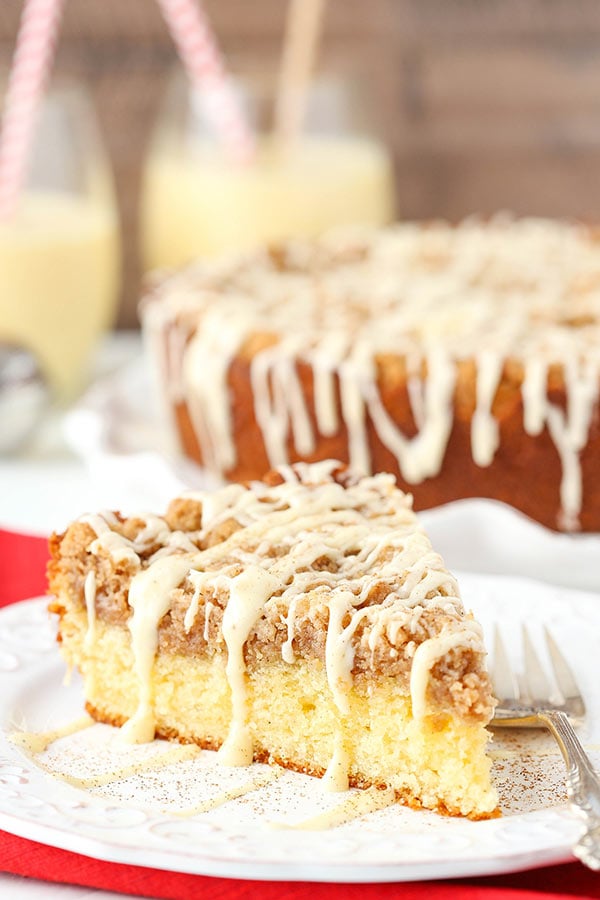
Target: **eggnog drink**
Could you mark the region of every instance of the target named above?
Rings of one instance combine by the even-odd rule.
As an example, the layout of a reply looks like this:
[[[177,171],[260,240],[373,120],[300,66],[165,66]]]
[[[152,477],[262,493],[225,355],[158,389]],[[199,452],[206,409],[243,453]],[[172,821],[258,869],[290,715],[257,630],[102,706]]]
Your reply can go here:
[[[25,347],[34,353],[56,396],[65,401],[80,389],[91,350],[99,335],[111,322],[117,299],[119,271],[119,244],[116,218],[112,207],[98,199],[63,192],[31,190],[23,196],[16,212],[8,221],[0,221],[0,341]]]
[[[211,256],[233,249],[242,249],[291,236],[315,236],[330,227],[349,223],[384,224],[393,217],[393,179],[389,157],[382,145],[373,139],[351,136],[319,136],[305,135],[285,151],[274,139],[262,138],[255,159],[248,165],[234,165],[213,145],[196,141],[180,144],[166,141],[155,147],[146,167],[142,219],[143,252],[146,269],[179,266],[198,256]]]

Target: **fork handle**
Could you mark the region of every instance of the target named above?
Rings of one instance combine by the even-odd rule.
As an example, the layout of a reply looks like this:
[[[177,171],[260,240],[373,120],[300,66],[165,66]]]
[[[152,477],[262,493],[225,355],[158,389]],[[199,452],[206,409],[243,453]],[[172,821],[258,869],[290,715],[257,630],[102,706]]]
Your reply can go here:
[[[585,828],[573,848],[573,852],[585,865],[594,870],[600,870],[600,780],[581,744],[566,714],[561,711],[544,711],[539,717],[555,737],[567,767],[566,783],[568,796],[571,803],[585,818]]]

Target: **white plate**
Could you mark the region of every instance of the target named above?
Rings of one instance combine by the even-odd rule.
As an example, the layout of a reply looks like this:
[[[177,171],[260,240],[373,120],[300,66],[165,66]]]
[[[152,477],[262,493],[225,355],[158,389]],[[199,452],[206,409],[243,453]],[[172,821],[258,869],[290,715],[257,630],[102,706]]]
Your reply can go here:
[[[503,818],[475,823],[392,806],[324,832],[274,828],[273,823],[293,825],[344,801],[341,795],[324,793],[319,780],[288,772],[270,784],[208,812],[191,816],[180,815],[204,797],[213,796],[265,771],[268,767],[234,770],[216,766],[213,753],[201,752],[196,758],[132,776],[96,789],[83,790],[49,774],[48,769],[85,777],[165,751],[165,742],[131,748],[119,743],[117,730],[99,724],[54,743],[42,754],[31,756],[8,740],[14,730],[47,731],[80,717],[83,708],[80,683],[64,686],[64,666],[57,653],[43,598],[11,606],[0,612],[0,828],[31,839],[101,859],[182,872],[257,879],[356,882],[405,881],[509,872],[567,860],[581,825],[565,803],[563,764],[551,739],[541,732],[498,732],[494,740],[495,774],[504,813]],[[486,629],[498,618],[511,647],[518,656],[518,626],[525,619],[542,647],[541,626],[545,622],[561,637],[588,703],[589,717],[580,734],[596,766],[600,763],[600,694],[597,690],[597,636],[600,632],[600,597],[517,578],[463,575],[461,579],[466,604],[474,609]]]

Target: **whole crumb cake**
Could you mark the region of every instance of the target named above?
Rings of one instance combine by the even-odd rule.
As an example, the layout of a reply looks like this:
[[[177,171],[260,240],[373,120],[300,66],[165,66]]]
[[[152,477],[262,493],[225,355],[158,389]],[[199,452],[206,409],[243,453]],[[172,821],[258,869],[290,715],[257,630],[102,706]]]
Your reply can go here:
[[[293,240],[278,247],[216,261],[202,261],[156,281],[140,308],[150,354],[184,452],[219,476],[234,481],[259,477],[269,466],[336,457],[363,472],[392,471],[421,509],[465,497],[486,497],[507,502],[552,529],[600,531],[600,244],[597,233],[579,224],[537,219],[513,219],[505,215],[486,221],[468,219],[456,227],[444,222],[404,223],[382,230],[353,229],[334,232],[316,241]]]
[[[218,750],[222,763],[236,765],[262,760],[321,777],[329,788],[384,786],[392,788],[399,802],[477,819],[497,814],[497,796],[490,782],[490,762],[485,753],[493,705],[480,626],[464,609],[456,582],[418,524],[408,496],[398,489],[392,475],[358,476],[336,461],[280,467],[261,481],[178,497],[163,516],[84,515],[51,540],[50,588],[54,596],[50,609],[59,615],[59,640],[66,661],[82,670],[87,709],[97,720],[122,727],[124,738],[138,743],[162,736]]]

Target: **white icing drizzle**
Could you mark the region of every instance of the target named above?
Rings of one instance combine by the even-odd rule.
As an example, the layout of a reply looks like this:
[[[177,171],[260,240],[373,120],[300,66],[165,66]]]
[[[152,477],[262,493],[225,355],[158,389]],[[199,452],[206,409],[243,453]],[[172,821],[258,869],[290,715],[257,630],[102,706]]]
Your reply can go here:
[[[219,756],[225,764],[237,766],[251,764],[253,757],[252,735],[247,722],[247,691],[245,675],[244,647],[251,631],[263,609],[266,602],[279,585],[278,580],[259,566],[249,566],[245,571],[231,580],[230,595],[223,617],[222,629],[228,652],[226,671],[231,690],[232,718],[229,734],[219,751]]]
[[[198,611],[201,595],[206,583],[206,579],[202,573],[189,572],[189,577],[194,585],[194,591],[190,602],[184,617],[184,629],[188,634],[194,624]],[[206,621],[205,623],[205,632],[206,630]]]
[[[534,357],[525,361],[524,368],[524,378],[521,389],[524,411],[524,428],[527,434],[534,436],[542,432],[545,424],[547,413],[547,396],[546,391],[548,368],[548,362],[543,357]]]
[[[139,566],[139,557],[131,541],[120,534],[110,526],[116,524],[110,520],[106,513],[101,515],[85,515],[79,520],[90,527],[96,533],[96,538],[89,546],[89,552],[96,554],[101,551],[109,555],[116,564],[125,563],[135,566]]]
[[[286,445],[290,424],[292,429],[294,445],[299,454],[308,455],[314,451],[315,442],[312,424],[308,413],[294,361],[294,349],[293,342],[287,341],[286,346],[288,352],[284,354],[279,346],[255,357],[256,363],[252,365],[251,374],[254,391],[256,416],[268,438],[266,447],[271,465],[281,465],[287,461],[287,452]]]
[[[210,620],[210,615],[214,607],[210,601],[206,601],[205,606],[204,624],[203,635],[204,639],[208,644],[210,634],[209,630]]]
[[[419,355],[413,353],[408,356],[406,360],[407,372],[407,390],[413,416],[417,429],[421,430],[425,421],[423,392],[424,388],[423,380],[421,376],[421,360]]]
[[[319,433],[327,437],[337,434],[339,426],[339,418],[335,387],[335,374],[336,370],[347,351],[348,339],[346,335],[339,332],[324,336],[320,341],[317,352],[309,355],[309,362],[312,366],[314,390],[315,415]]]
[[[216,470],[227,470],[236,464],[236,450],[232,435],[231,412],[230,404],[220,402],[222,397],[228,394],[228,372],[231,361],[238,350],[243,336],[239,329],[239,324],[231,320],[226,330],[215,316],[207,316],[207,332],[201,341],[197,334],[190,342],[185,353],[184,389],[185,397],[195,410],[195,419],[200,422],[206,434],[210,457]]]
[[[253,392],[256,419],[261,428],[270,465],[274,467],[284,464],[287,460],[287,451],[286,446],[289,424],[287,408],[280,381],[277,377],[277,369],[272,362],[273,352],[266,351],[256,355],[252,361],[250,373]]]
[[[167,523],[163,518],[150,514],[140,514],[139,518],[144,522],[144,527],[138,532],[135,541],[127,539],[115,529],[119,524],[119,520],[113,513],[105,512],[96,515],[86,514],[78,520],[88,526],[96,533],[96,538],[88,547],[89,552],[97,555],[99,551],[107,554],[116,565],[126,563],[135,570],[141,566],[140,555],[158,544],[158,548],[150,558],[151,562],[175,551],[194,552],[198,549],[187,535],[180,531],[171,531]]]
[[[287,637],[282,646],[282,659],[287,663],[292,665],[295,661],[295,655],[293,647],[293,642],[295,635],[296,611],[299,598],[298,595],[293,595],[289,600],[288,610],[285,622],[287,630]]]
[[[492,413],[492,405],[501,379],[504,362],[502,356],[488,351],[483,351],[477,355],[476,407],[472,418],[471,427],[472,457],[475,463],[481,467],[488,467],[492,462],[500,440],[498,423]]]
[[[342,417],[347,430],[348,438],[348,454],[351,467],[357,471],[367,474],[371,473],[370,454],[366,429],[366,412],[362,388],[359,380],[360,376],[346,360],[340,367],[338,373],[339,379]]]
[[[132,743],[143,743],[153,739],[155,731],[151,676],[158,643],[158,624],[170,608],[171,602],[170,592],[181,583],[190,570],[190,559],[173,556],[168,556],[157,560],[133,577],[129,590],[128,601],[133,611],[128,623],[131,634],[135,673],[138,679],[139,691],[138,706],[135,713],[121,729],[123,739]]]
[[[202,524],[205,529],[210,529],[219,521],[230,508],[242,506],[247,493],[243,486],[235,483],[223,486],[220,490],[205,494],[190,494],[190,496],[200,500],[202,504]]]
[[[439,471],[452,426],[452,416],[448,414],[454,384],[455,372],[441,350],[428,358],[431,376],[426,383],[421,411],[422,426],[413,439],[407,439],[397,427],[383,406],[375,382],[369,383],[369,412],[378,435],[396,457],[402,475],[409,483],[416,484]]]
[[[90,570],[87,574],[84,583],[84,595],[87,614],[87,627],[84,642],[84,650],[89,651],[93,646],[96,636],[96,610],[95,606],[96,598],[96,576],[94,570]]]
[[[480,466],[491,465],[500,437],[491,408],[507,359],[521,364],[525,432],[535,438],[547,427],[565,469],[561,489],[564,518],[569,528],[577,528],[582,488],[578,457],[587,440],[593,408],[598,404],[598,376],[583,379],[578,389],[569,389],[569,407],[564,426],[548,408],[547,374],[551,366],[579,365],[597,372],[600,354],[600,247],[587,229],[570,223],[498,216],[485,223],[471,217],[456,228],[439,221],[423,226],[406,222],[384,231],[341,230],[313,243],[291,242],[282,249],[288,266],[280,269],[265,252],[216,263],[205,262],[172,276],[154,288],[144,305],[144,324],[156,348],[166,332],[170,346],[164,374],[172,379],[174,396],[185,396],[207,464],[222,475],[236,463],[236,451],[227,378],[232,360],[248,338],[269,334],[268,346],[251,354],[251,381],[256,417],[271,465],[287,463],[289,427],[297,453],[310,456],[316,443],[308,402],[301,389],[296,366],[304,362],[312,368],[314,417],[318,435],[331,436],[345,425],[350,463],[357,470],[367,473],[372,469],[367,427],[370,418],[381,441],[395,455],[405,481],[415,484],[440,472],[452,426],[457,364],[466,359],[476,361],[476,408],[471,425],[473,459]],[[409,399],[418,434],[409,440],[384,409],[375,364],[381,354],[406,359]],[[179,370],[172,347],[183,347],[192,331]]]
[[[270,827],[279,830],[293,830],[316,831],[325,830],[339,826],[371,812],[391,806],[396,800],[393,789],[380,789],[375,786],[364,790],[353,792],[341,803],[329,810],[293,825],[283,822],[271,822]]]
[[[301,385],[296,370],[294,362],[287,358],[282,358],[277,362],[278,375],[283,386],[284,395],[287,399],[288,409],[292,427],[295,448],[300,455],[310,455],[315,449],[315,441],[311,422],[307,411]]]
[[[127,765],[118,767],[104,773],[81,777],[71,775],[67,773],[57,771],[45,765],[41,765],[51,775],[75,787],[83,789],[92,789],[102,787],[144,772],[158,770],[177,763],[195,758],[201,752],[200,748],[192,744],[183,745],[173,744],[165,751],[143,760],[138,760]]]
[[[331,759],[323,778],[323,785],[326,790],[332,792],[339,792],[347,790],[349,786],[349,766],[350,760],[348,752],[345,746],[343,729],[338,727],[334,737],[334,751]]]
[[[32,754],[43,753],[50,745],[56,741],[79,732],[95,724],[93,719],[89,715],[85,715],[77,719],[67,723],[59,728],[44,732],[33,732],[19,731],[8,734],[7,738],[12,744],[20,747]]]
[[[284,771],[280,769],[273,768],[268,772],[252,778],[242,784],[212,796],[193,807],[181,810],[165,810],[168,814],[183,818],[193,817],[210,811],[248,794],[261,789],[281,776]]]
[[[368,607],[352,614],[349,624],[344,628],[344,620],[359,598],[349,591],[340,591],[332,596],[329,605],[329,617],[326,641],[325,658],[328,681],[335,704],[342,715],[348,714],[350,710],[349,699],[349,693],[352,683],[351,671],[354,659],[354,652],[352,642],[352,638],[361,620],[368,613]]]
[[[574,366],[572,360],[565,368],[567,379],[569,427],[570,440],[574,448],[579,451],[585,446],[597,398],[599,373],[599,365],[589,361],[580,367]]]

